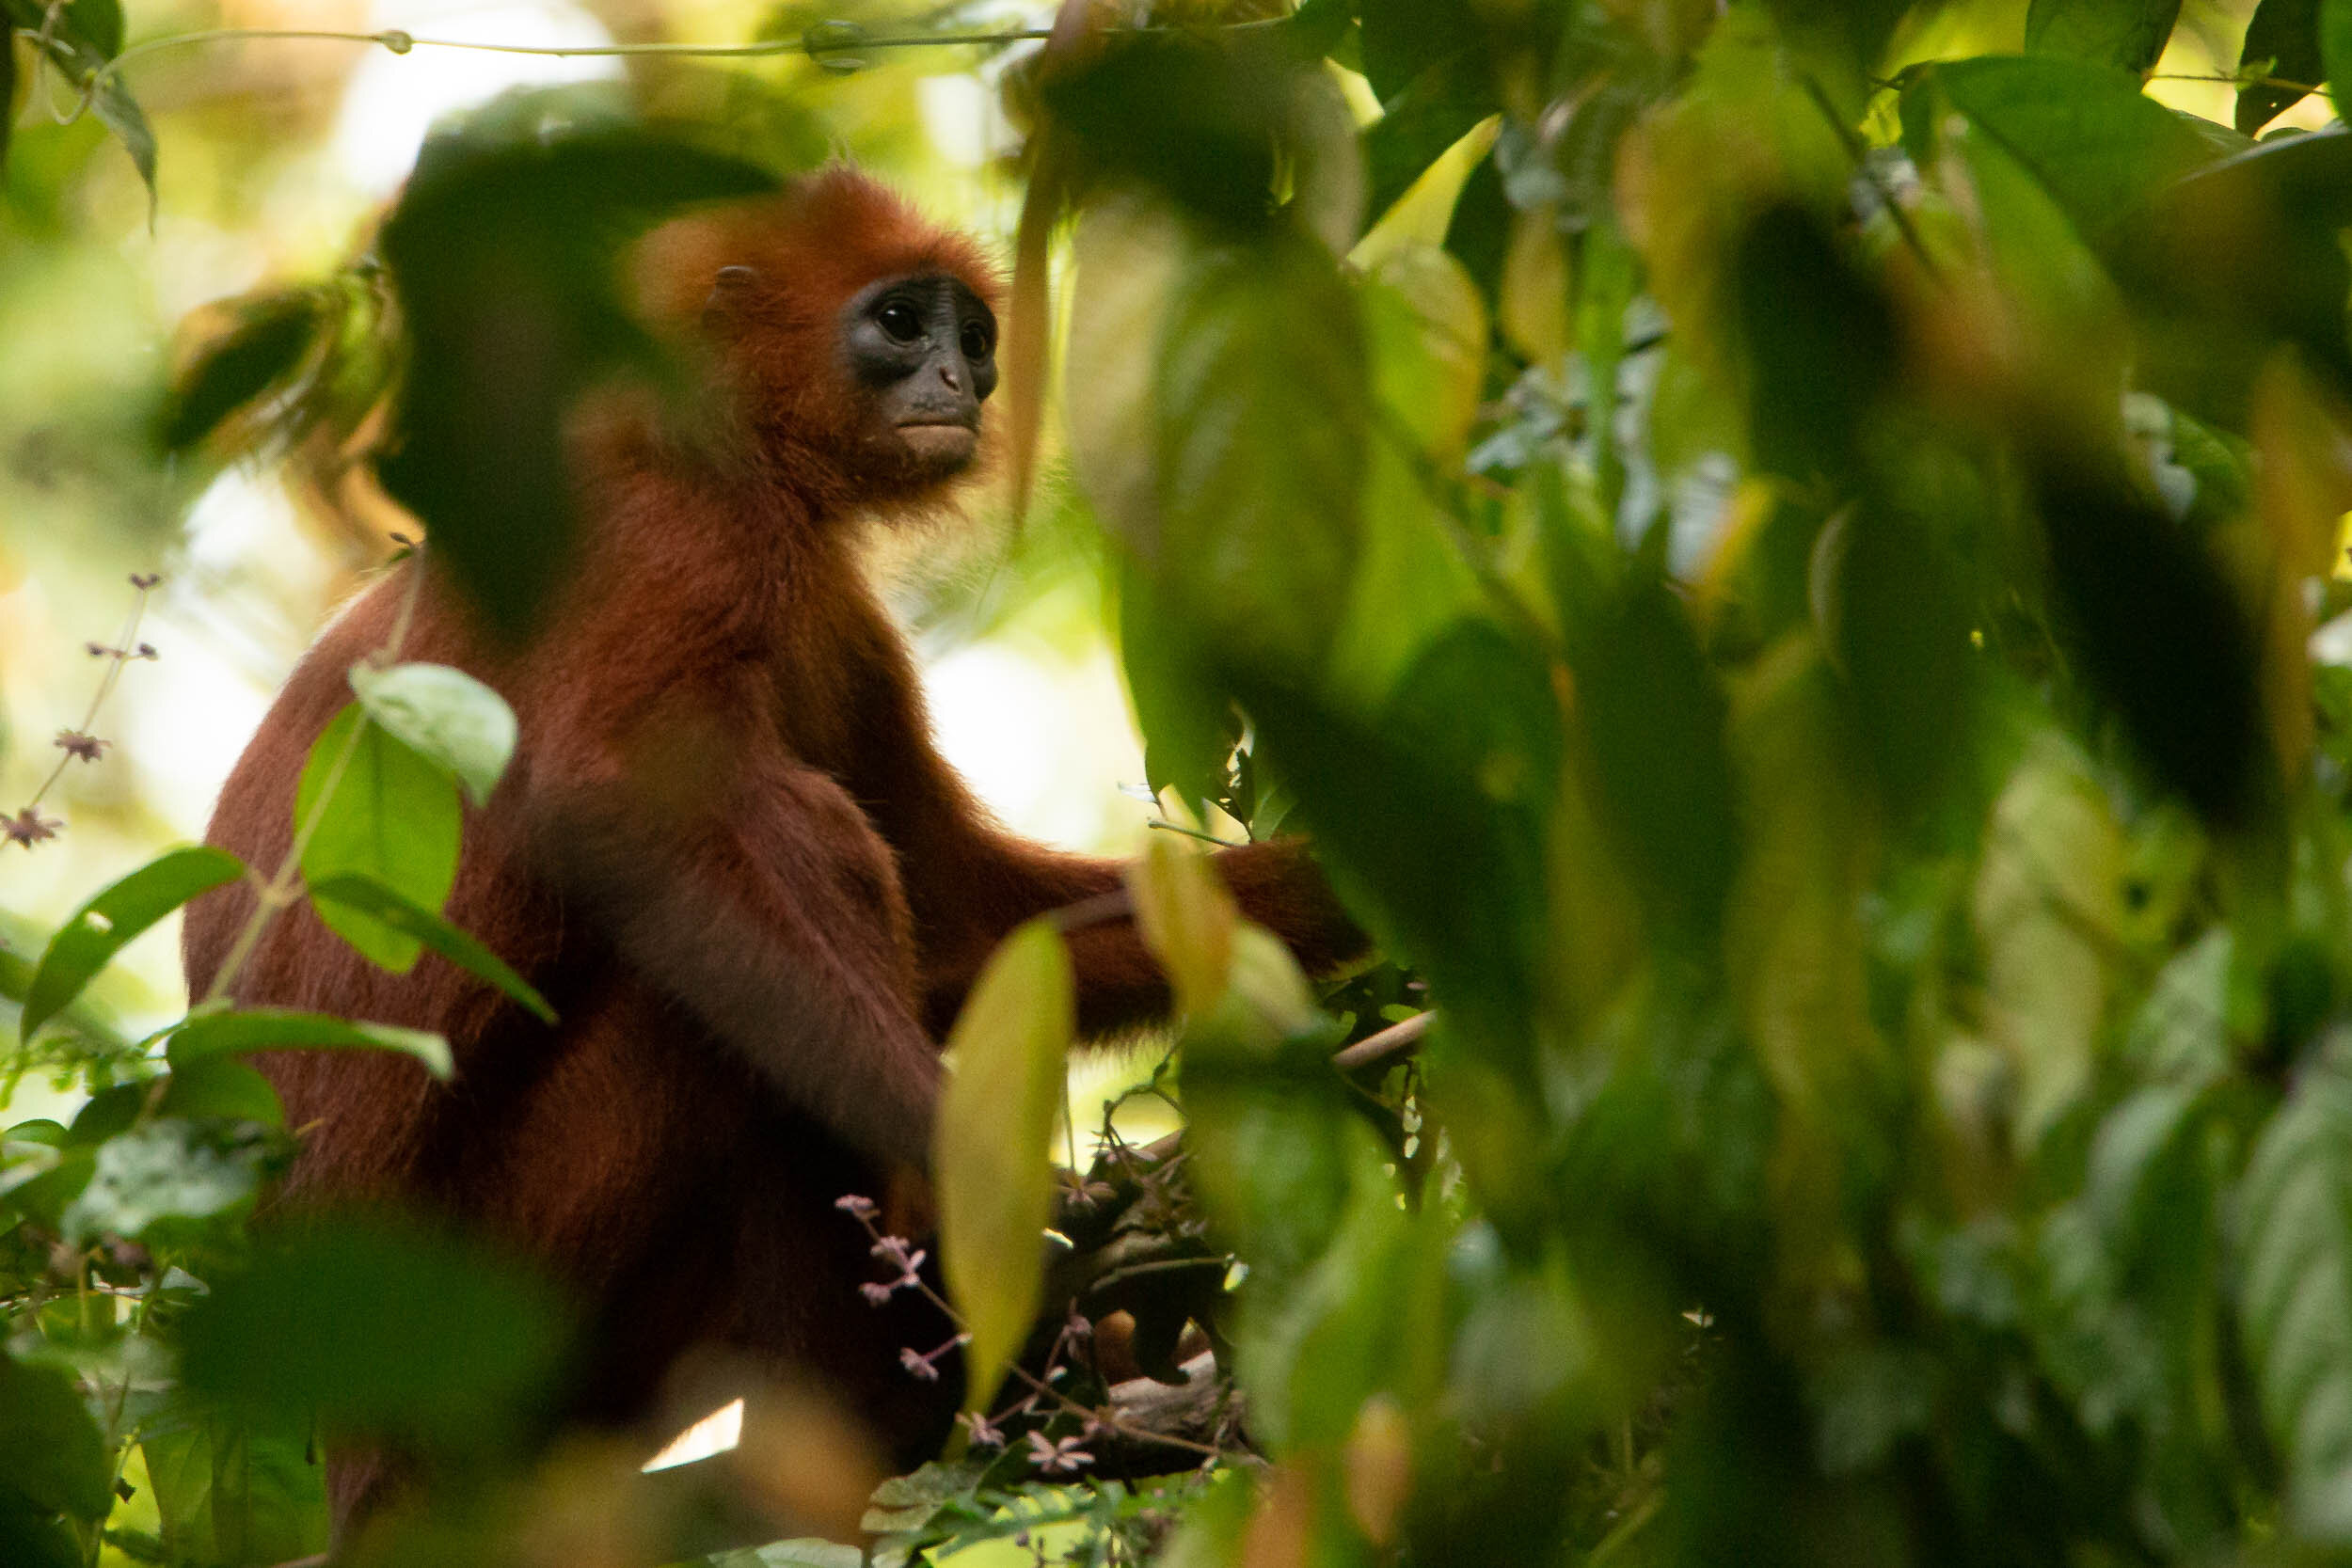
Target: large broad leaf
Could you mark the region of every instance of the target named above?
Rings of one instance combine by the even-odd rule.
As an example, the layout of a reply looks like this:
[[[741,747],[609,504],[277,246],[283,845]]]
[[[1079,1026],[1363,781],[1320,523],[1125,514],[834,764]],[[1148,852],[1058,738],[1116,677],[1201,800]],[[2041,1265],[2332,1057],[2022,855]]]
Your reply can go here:
[[[270,1418],[311,1416],[328,1432],[394,1434],[440,1449],[490,1454],[540,1421],[569,1337],[568,1314],[548,1287],[518,1273],[512,1259],[415,1231],[325,1223],[281,1235],[242,1273],[219,1281],[184,1321],[183,1377],[190,1389],[230,1409]]]
[[[462,829],[458,788],[449,773],[380,727],[355,703],[342,709],[314,743],[298,784],[294,818],[297,833],[317,816],[300,859],[304,879],[312,885],[357,874],[393,891],[417,907],[437,912],[455,881]],[[329,902],[315,905],[321,919],[372,961],[392,973],[404,973],[414,964],[423,946],[419,939],[357,909]]]
[[[518,725],[511,707],[500,694],[469,673],[447,665],[410,662],[381,670],[364,663],[353,667],[348,677],[364,708],[376,724],[423,756],[441,765],[456,778],[477,808],[486,803],[513,754]]]
[[[2029,52],[2066,55],[2143,72],[2153,67],[2162,53],[2182,9],[2181,0],[2033,0],[2028,10],[2026,38]]]
[[[2239,1190],[2240,1313],[2267,1425],[2285,1460],[2289,1517],[2300,1533],[2340,1545],[2352,1542],[2352,1083],[2322,1070],[2306,1077],[2262,1133]]]
[[[1158,459],[1159,536],[1133,542],[1181,606],[1230,657],[1303,673],[1320,659],[1343,613],[1359,546],[1359,505],[1370,427],[1364,346],[1356,306],[1327,250],[1301,236],[1278,230],[1260,244],[1213,250],[1193,268],[1169,315],[1160,352]]]
[[[311,883],[310,895],[323,912],[328,908],[365,918],[403,934],[492,985],[550,1025],[557,1022],[557,1014],[543,996],[509,966],[476,939],[373,878],[353,872]]]
[[[231,853],[206,846],[169,850],[100,893],[66,922],[47,946],[26,990],[21,1022],[21,1039],[29,1041],[40,1025],[69,1005],[122,946],[199,895],[244,876],[245,864]]]
[[[167,1052],[176,1069],[228,1053],[287,1049],[358,1049],[392,1051],[414,1057],[437,1077],[451,1077],[453,1064],[446,1039],[437,1034],[376,1023],[358,1022],[324,1015],[272,1008],[200,1013],[179,1027],[170,1037]]]
[[[2238,90],[2234,117],[2236,130],[2247,135],[2256,135],[2266,123],[2305,96],[2302,87],[2282,87],[2279,83],[2315,85],[2325,77],[2319,33],[2321,0],[2261,0],[2249,23],[2239,62],[2240,73],[2253,69],[2270,80],[2250,82]]]
[[[520,633],[569,562],[574,485],[562,446],[562,424],[571,401],[598,376],[623,365],[660,362],[614,296],[614,244],[682,203],[754,194],[774,184],[768,172],[680,137],[619,119],[589,95],[560,91],[508,96],[434,135],[381,235],[381,251],[398,291],[410,356],[394,416],[397,436],[378,468],[386,488],[431,529],[435,552],[501,628]]]
[[[2054,56],[1989,57],[1941,63],[1924,71],[1904,95],[1905,134],[1917,149],[1935,92],[2022,164],[2050,193],[2087,237],[2096,240],[2120,217],[2155,191],[2215,157],[2217,147],[2186,120],[2144,95],[2139,78],[2123,70]]]
[[[64,1513],[82,1519],[103,1519],[112,1504],[112,1468],[102,1437],[67,1372],[49,1366],[27,1366],[0,1352],[0,1494],[12,1489],[42,1511]]]
[[[960,1014],[946,1045],[955,1067],[940,1105],[933,1163],[940,1210],[940,1242],[946,1284],[971,1338],[966,1352],[966,1408],[988,1410],[1012,1357],[1026,1338],[1042,1291],[1043,1232],[1052,1213],[1052,1131],[1063,1102],[1064,1061],[1075,1030],[1074,982],[1067,945],[1049,922],[1038,919],[1015,930],[992,958]]]

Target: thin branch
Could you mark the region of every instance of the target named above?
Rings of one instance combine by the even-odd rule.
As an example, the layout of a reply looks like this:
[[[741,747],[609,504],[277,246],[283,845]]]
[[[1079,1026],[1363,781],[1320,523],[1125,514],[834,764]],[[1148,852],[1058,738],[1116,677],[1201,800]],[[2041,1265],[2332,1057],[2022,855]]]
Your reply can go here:
[[[1436,1009],[1429,1009],[1385,1028],[1336,1053],[1330,1059],[1333,1067],[1343,1071],[1350,1071],[1408,1056],[1417,1052],[1423,1037],[1437,1019]]]
[[[1157,831],[1169,832],[1223,847],[1235,848],[1247,847],[1241,843],[1225,839],[1205,832],[1190,828],[1168,820],[1155,818],[1146,821],[1147,828]]]
[[[1852,127],[1838,111],[1816,77],[1805,71],[1800,78],[1809,97],[1839,140],[1858,172],[1868,182],[1905,242],[1931,280],[1941,285],[1947,280],[1908,213],[1870,162],[1868,150]]]

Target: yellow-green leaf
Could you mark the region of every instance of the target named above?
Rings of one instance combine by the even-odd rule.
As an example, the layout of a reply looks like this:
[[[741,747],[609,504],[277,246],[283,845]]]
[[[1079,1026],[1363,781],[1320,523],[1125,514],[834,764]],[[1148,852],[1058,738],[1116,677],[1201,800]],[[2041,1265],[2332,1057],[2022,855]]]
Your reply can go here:
[[[1131,863],[1126,880],[1140,933],[1149,950],[1171,979],[1180,1011],[1198,1018],[1213,1006],[1224,990],[1232,958],[1236,906],[1207,859],[1165,833],[1151,834],[1143,854]]]
[[[954,1069],[940,1107],[933,1154],[946,1283],[968,1332],[966,1408],[985,1411],[1029,1329],[1042,1290],[1042,1231],[1050,1219],[1052,1185],[1050,1152],[1056,1116],[1062,1102],[1065,1058],[1075,1029],[1074,984],[1070,957],[1060,935],[1043,919],[1018,927],[992,957],[953,1027],[947,1047]]]

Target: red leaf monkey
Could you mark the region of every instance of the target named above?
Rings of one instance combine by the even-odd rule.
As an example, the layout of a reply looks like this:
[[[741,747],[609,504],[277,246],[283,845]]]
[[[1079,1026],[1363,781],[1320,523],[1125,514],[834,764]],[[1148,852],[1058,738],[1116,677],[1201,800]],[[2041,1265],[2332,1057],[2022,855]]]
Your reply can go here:
[[[884,189],[836,168],[767,201],[660,230],[642,250],[652,310],[697,328],[711,346],[717,414],[697,423],[609,406],[572,433],[586,524],[578,570],[527,646],[505,652],[479,633],[464,601],[421,562],[388,576],[338,620],[301,662],[226,785],[209,837],[263,866],[288,852],[292,799],[307,748],[348,697],[347,668],[388,639],[409,572],[427,571],[402,657],[466,667],[509,698],[521,736],[508,777],[471,825],[448,914],[534,980],[563,1015],[552,1030],[435,958],[400,977],[372,968],[302,908],[278,918],[235,981],[236,998],[443,1031],[457,1053],[455,1083],[438,1086],[408,1060],[375,1053],[285,1053],[262,1059],[306,1142],[287,1185],[295,1198],[399,1199],[485,1228],[569,1282],[594,1308],[594,1344],[577,1414],[619,1422],[642,1416],[682,1351],[711,1345],[828,1385],[908,1460],[937,1441],[947,1417],[940,1390],[905,1376],[898,1348],[937,1331],[866,1307],[854,1287],[872,1271],[861,1233],[832,1204],[926,1162],[940,1076],[936,1044],[988,953],[1021,920],[1117,888],[1121,863],[1054,851],[1000,830],[935,752],[912,657],[852,562],[852,516],[933,507],[973,465],[994,368],[996,279],[970,240],[928,228]],[[1279,932],[1311,968],[1340,962],[1362,942],[1294,847],[1269,842],[1218,859],[1247,914]],[[1100,1035],[1165,1007],[1164,981],[1124,919],[1073,933],[1082,1029]],[[250,911],[250,891],[230,887],[197,903],[184,927],[188,981],[202,993]],[[386,1484],[373,1460],[329,1458],[339,1523]]]

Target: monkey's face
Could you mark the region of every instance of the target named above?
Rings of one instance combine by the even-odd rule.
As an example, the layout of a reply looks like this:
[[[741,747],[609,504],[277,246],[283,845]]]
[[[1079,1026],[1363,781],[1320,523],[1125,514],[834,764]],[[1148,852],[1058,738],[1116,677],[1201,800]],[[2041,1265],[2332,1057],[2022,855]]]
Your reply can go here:
[[[996,322],[991,308],[961,280],[946,273],[925,273],[880,279],[854,294],[839,316],[841,351],[850,378],[859,391],[859,427],[853,438],[867,471],[923,485],[947,480],[971,466],[978,447],[982,403],[996,388]]]

